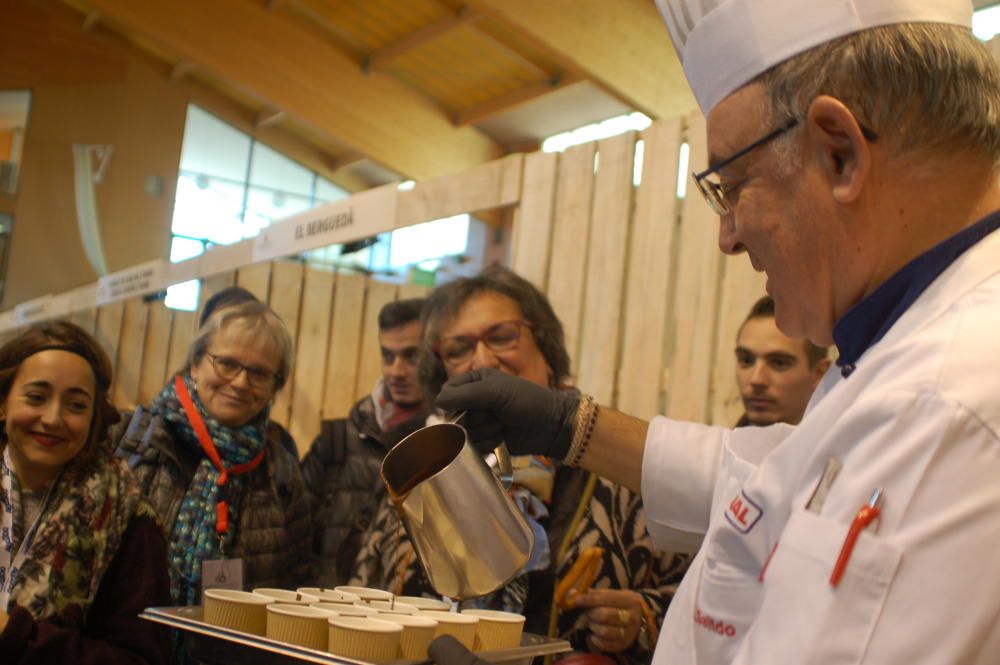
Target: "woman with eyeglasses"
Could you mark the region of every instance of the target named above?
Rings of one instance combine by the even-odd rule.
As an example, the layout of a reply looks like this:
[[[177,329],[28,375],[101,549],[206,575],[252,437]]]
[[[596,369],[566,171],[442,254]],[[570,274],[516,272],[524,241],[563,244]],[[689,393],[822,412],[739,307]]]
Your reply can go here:
[[[625,488],[541,457],[515,457],[514,497],[535,530],[536,544],[527,571],[487,602],[493,607],[526,614],[526,631],[567,638],[578,652],[602,653],[620,663],[648,663],[660,621],[689,558],[653,552],[645,527],[640,498]],[[436,395],[446,380],[473,369],[492,368],[555,390],[569,390],[570,362],[561,325],[545,296],[527,281],[505,268],[492,267],[475,277],[457,280],[436,289],[424,306],[418,373],[427,395]],[[409,595],[434,594],[406,538],[398,536],[398,517],[388,501],[384,501],[358,557],[356,582],[385,588]],[[578,559],[586,550],[593,559],[592,589],[555,602],[555,590],[560,581],[566,580]]]
[[[146,495],[160,516],[167,536],[172,594],[177,605],[200,604],[202,587],[227,586],[231,588],[277,587],[293,588],[312,580],[311,516],[297,459],[269,428],[269,405],[289,376],[293,352],[291,338],[282,320],[264,303],[248,301],[218,309],[206,321],[192,342],[185,368],[173,376],[148,408],[139,407],[117,430],[118,452],[133,468]]]

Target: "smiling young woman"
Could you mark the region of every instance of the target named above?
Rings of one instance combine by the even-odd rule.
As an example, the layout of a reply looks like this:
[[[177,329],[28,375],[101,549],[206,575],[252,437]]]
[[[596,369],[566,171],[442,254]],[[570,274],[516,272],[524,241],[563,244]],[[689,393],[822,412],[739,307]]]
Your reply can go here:
[[[94,339],[67,321],[38,324],[0,349],[0,516],[3,533],[12,535],[0,541],[0,651],[6,663],[55,662],[74,664],[115,662],[162,663],[167,661],[170,643],[164,631],[137,617],[144,608],[169,603],[165,543],[150,507],[142,498],[138,486],[123,463],[115,459],[107,443],[107,429],[119,417],[108,401],[111,363]]]

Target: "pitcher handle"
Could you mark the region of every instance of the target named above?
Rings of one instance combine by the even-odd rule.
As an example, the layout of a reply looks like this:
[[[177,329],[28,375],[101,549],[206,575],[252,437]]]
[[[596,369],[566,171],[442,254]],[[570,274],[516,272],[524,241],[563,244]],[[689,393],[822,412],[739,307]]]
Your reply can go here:
[[[497,465],[493,471],[504,490],[509,490],[513,483],[513,468],[510,454],[505,442],[502,441],[499,446],[496,447],[493,452],[496,457]]]

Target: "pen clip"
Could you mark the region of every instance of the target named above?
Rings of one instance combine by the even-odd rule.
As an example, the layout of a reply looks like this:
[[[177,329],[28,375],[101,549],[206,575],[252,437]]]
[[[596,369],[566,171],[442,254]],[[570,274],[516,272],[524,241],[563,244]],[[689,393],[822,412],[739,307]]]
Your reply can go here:
[[[868,502],[860,508],[849,528],[829,581],[832,587],[837,587],[841,580],[860,533],[880,517],[880,510],[884,495],[883,489],[879,487],[874,490]]]

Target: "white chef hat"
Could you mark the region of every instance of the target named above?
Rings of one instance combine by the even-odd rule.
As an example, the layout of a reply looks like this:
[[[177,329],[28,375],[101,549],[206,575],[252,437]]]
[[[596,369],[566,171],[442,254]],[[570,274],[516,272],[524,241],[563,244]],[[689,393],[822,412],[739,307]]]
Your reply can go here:
[[[830,40],[873,27],[901,23],[945,23],[971,27],[972,0],[655,0],[665,21],[699,105],[706,115],[723,99],[774,65]]]

